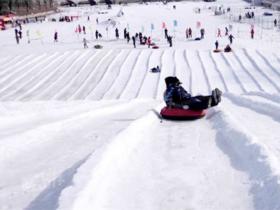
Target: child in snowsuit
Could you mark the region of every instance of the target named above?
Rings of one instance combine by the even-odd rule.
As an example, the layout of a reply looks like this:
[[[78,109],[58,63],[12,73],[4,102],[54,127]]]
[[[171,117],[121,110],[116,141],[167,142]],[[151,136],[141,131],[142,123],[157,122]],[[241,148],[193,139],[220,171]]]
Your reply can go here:
[[[167,88],[165,92],[164,93],[164,99],[168,107],[169,107],[194,110],[201,110],[209,108],[217,105],[221,102],[221,98],[222,92],[217,88],[212,91],[212,95],[206,96],[198,95],[200,96],[192,96],[180,85],[181,83],[177,77],[167,77],[166,76],[165,81]]]

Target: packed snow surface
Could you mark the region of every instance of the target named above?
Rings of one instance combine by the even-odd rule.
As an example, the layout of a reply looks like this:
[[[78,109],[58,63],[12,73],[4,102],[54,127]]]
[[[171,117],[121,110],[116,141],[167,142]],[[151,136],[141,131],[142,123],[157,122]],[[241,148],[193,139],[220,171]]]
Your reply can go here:
[[[278,28],[270,25],[272,19],[263,19],[264,8],[247,9],[251,6],[240,0],[221,0],[213,3],[197,2],[178,2],[165,5],[161,3],[118,5],[109,10],[104,6],[91,7],[61,8],[61,12],[48,17],[48,21],[22,25],[23,37],[17,45],[13,28],[0,33],[0,210],[171,210],[280,210],[280,104],[280,41]],[[164,106],[163,95],[165,88],[164,77],[176,75],[182,81],[182,85],[193,95],[208,95],[216,86],[223,91],[222,101],[218,106],[208,109],[205,118],[193,121],[168,121],[159,119],[160,109]],[[150,36],[159,49],[152,49],[138,43],[135,49],[131,43],[123,39],[123,30],[126,26],[131,36],[142,31],[144,35]],[[222,50],[229,42],[224,30],[227,26],[235,37],[232,45],[233,51],[229,53],[213,53],[214,43],[217,39]],[[256,17],[254,25],[255,35],[254,39],[249,38],[253,20],[235,21],[239,14],[254,10]],[[173,37],[173,46],[169,47],[164,37],[163,22]],[[52,22],[65,15],[79,17],[72,22]],[[185,27],[193,27],[193,37],[186,40]],[[199,37],[201,28],[205,28],[205,38],[197,42],[194,38]],[[86,26],[86,34],[76,32],[78,24]],[[214,9],[223,11],[230,7],[230,11],[218,16],[214,16]],[[150,68],[160,66],[161,73],[151,73]],[[96,29],[104,36],[98,40],[94,39]],[[83,50],[83,38],[87,39],[89,48]],[[54,31],[58,31],[58,43],[53,41]],[[119,29],[120,39],[115,38],[115,27]],[[103,49],[94,49],[95,44],[103,45]],[[222,32],[222,37],[217,37],[218,27]]]

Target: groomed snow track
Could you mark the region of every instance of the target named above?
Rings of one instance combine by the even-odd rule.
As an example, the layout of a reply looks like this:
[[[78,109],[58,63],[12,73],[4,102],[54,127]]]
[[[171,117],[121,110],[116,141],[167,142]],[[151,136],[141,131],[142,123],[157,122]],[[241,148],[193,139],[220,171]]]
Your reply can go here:
[[[280,115],[280,56],[247,49],[237,50],[233,53],[222,53],[218,54],[207,51],[173,50],[91,50],[49,54],[18,56],[14,58],[1,58],[0,63],[0,137],[0,169],[1,173],[0,190],[0,210],[16,210],[20,209],[33,210],[43,209],[84,210],[90,209],[105,210],[184,210],[189,209],[218,210],[280,210],[280,186],[279,182],[280,168],[280,145],[279,141]],[[177,75],[192,94],[209,94],[214,87],[219,87],[224,93],[223,101],[218,107],[210,109],[205,118],[195,121],[183,122],[161,121],[156,114],[163,105],[162,96],[165,87],[164,78],[171,75]],[[161,68],[161,73],[152,73],[148,70],[158,64]]]

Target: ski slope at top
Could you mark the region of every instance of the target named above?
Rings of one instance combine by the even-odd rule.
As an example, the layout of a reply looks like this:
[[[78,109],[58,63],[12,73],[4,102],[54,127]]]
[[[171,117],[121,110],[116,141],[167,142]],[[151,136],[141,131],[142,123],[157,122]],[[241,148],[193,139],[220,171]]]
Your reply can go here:
[[[279,197],[280,151],[279,135],[280,121],[280,82],[280,56],[278,50],[280,41],[276,39],[277,30],[263,30],[256,26],[256,38],[251,40],[248,33],[250,25],[243,23],[231,23],[224,17],[216,17],[208,7],[227,3],[236,12],[248,4],[235,0],[209,4],[201,2],[176,2],[176,10],[172,9],[172,4],[164,5],[157,3],[146,5],[133,4],[123,7],[124,16],[119,17],[113,16],[122,8],[116,5],[105,15],[87,7],[66,10],[67,14],[76,12],[84,17],[78,21],[69,23],[48,22],[23,26],[24,33],[28,29],[31,35],[45,34],[39,40],[34,36],[29,45],[25,36],[19,46],[14,43],[13,30],[8,30],[0,33],[1,56],[0,61],[0,172],[0,210],[52,210],[56,209],[141,210],[199,209],[208,210],[267,210],[280,209]],[[205,118],[187,122],[160,121],[156,113],[164,104],[162,98],[165,87],[164,78],[171,75],[178,76],[186,89],[193,94],[209,94],[213,88],[218,87],[224,92],[221,104],[217,107],[209,109]],[[110,16],[121,30],[129,24],[131,35],[140,30],[143,23],[146,31],[160,47],[156,51],[140,45],[135,49],[123,39],[114,40],[114,30],[106,21]],[[212,53],[216,29],[229,25],[233,25],[234,40],[232,53]],[[94,26],[105,35],[102,41],[92,41],[90,33],[84,35],[90,42],[90,48],[81,50],[83,36],[74,33],[74,28],[79,24],[92,25],[97,16],[101,24]],[[206,38],[201,41],[185,41],[184,28],[188,26],[195,27],[197,21],[201,21],[206,30]],[[174,37],[174,47],[169,48],[165,41],[160,27],[164,20]],[[51,37],[55,29],[59,34],[59,42],[54,44]],[[148,69],[160,65],[161,73],[151,73]],[[103,44],[104,50],[92,50],[92,44]],[[219,41],[222,48],[229,41],[223,36]],[[171,26],[175,18],[179,22],[176,31]],[[193,12],[198,6],[202,9],[200,15]],[[156,30],[148,31],[152,20]],[[110,27],[106,39],[106,26]],[[198,34],[195,28],[194,35]]]

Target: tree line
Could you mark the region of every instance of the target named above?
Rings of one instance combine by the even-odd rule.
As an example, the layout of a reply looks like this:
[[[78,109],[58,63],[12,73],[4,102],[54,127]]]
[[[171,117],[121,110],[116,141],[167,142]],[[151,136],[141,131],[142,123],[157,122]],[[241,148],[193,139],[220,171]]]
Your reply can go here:
[[[19,15],[26,15],[28,14],[42,12],[54,9],[54,8],[56,5],[54,0],[0,0],[0,15],[4,15],[6,14],[13,13]]]

